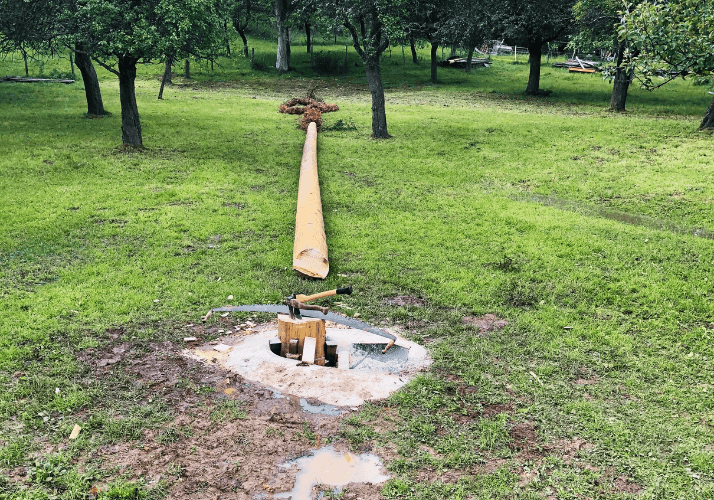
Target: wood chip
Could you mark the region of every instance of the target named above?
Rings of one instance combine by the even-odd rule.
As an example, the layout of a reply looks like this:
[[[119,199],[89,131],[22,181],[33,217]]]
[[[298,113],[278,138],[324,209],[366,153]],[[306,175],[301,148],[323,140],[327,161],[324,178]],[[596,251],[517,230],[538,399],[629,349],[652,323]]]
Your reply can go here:
[[[231,349],[232,349],[232,346],[230,346],[223,344],[218,344],[213,347],[214,350],[221,352],[226,352]]]
[[[184,342],[196,342],[198,340],[197,337],[186,337],[182,340],[184,340]]]
[[[75,424],[73,429],[69,437],[69,439],[73,440],[77,438],[81,430],[81,427],[77,424]]]

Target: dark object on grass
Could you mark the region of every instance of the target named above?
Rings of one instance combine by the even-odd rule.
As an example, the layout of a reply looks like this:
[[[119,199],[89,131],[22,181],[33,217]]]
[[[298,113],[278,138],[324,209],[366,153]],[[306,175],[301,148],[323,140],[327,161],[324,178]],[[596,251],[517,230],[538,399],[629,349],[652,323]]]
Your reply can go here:
[[[33,78],[14,76],[7,76],[5,77],[0,77],[0,81],[4,81],[24,83],[57,83],[70,84],[76,81],[72,79],[51,79]]]

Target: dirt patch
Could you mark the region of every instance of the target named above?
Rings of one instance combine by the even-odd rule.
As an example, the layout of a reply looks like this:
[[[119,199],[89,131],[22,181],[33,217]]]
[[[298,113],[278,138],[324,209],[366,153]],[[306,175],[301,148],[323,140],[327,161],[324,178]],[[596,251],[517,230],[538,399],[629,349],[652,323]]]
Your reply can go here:
[[[385,298],[384,301],[386,304],[398,306],[409,306],[424,307],[426,304],[426,300],[422,298],[412,296],[404,295],[399,295],[391,297]]]
[[[250,499],[263,494],[291,491],[295,483],[297,468],[280,468],[278,464],[300,457],[319,447],[340,432],[340,417],[302,412],[299,398],[280,395],[265,387],[249,382],[217,366],[190,359],[181,355],[181,347],[171,342],[137,343],[127,339],[123,329],[112,329],[105,332],[110,339],[108,346],[84,350],[78,356],[97,377],[106,377],[117,369],[136,377],[136,383],[148,387],[146,399],[161,396],[177,410],[176,417],[159,428],[144,430],[140,440],[100,447],[80,460],[79,468],[88,461],[102,460],[104,469],[125,475],[130,479],[146,478],[150,487],[160,481],[166,481],[170,499],[188,498],[212,500],[216,498]],[[381,486],[351,485],[349,491],[359,496],[353,498],[377,498]],[[97,486],[101,489],[116,476],[110,476]],[[201,326],[193,330],[197,335],[208,334]],[[332,445],[340,450],[340,442]]]
[[[488,333],[502,329],[509,324],[507,320],[499,318],[494,314],[487,314],[481,317],[465,316],[462,320],[463,325],[470,325],[476,327],[479,335],[484,335]]]
[[[622,475],[615,479],[613,486],[613,490],[618,492],[631,493],[635,494],[640,492],[643,488],[641,486],[631,481],[631,479],[626,476]]]
[[[579,386],[588,385],[592,385],[597,383],[597,379],[593,378],[589,379],[584,379],[580,378],[573,381],[573,384]]]
[[[336,420],[325,419],[321,424],[310,423],[299,413],[274,413],[269,417],[249,409],[245,414],[216,420],[214,407],[196,409],[181,415],[161,429],[145,431],[141,443],[128,443],[101,448],[90,458],[101,459],[108,471],[117,468],[132,479],[146,478],[152,484],[162,480],[166,482],[169,490],[168,499],[188,498],[203,499],[228,498],[247,499],[263,493],[277,493],[291,491],[298,471],[294,468],[280,468],[277,464],[305,455],[319,446],[327,436],[336,434],[339,429]],[[168,444],[165,437],[171,430],[177,441]]]
[[[355,483],[349,483],[340,490],[318,485],[313,488],[312,498],[339,498],[343,500],[382,500],[381,492],[383,484],[376,485]],[[333,497],[322,496],[320,494],[333,493]]]

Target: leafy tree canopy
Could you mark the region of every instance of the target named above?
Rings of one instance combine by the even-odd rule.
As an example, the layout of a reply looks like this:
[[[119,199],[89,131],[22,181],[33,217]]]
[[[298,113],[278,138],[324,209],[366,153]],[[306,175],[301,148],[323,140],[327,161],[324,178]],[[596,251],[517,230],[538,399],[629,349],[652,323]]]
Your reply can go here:
[[[631,64],[637,76],[645,87],[651,89],[656,88],[681,75],[692,73],[702,76],[710,74],[714,69],[714,0],[691,0],[653,1],[649,0],[641,3],[625,16],[625,22],[621,27],[619,32],[621,37],[628,39],[638,54],[631,57]],[[656,69],[665,69],[668,76],[665,80],[655,83],[653,79]]]

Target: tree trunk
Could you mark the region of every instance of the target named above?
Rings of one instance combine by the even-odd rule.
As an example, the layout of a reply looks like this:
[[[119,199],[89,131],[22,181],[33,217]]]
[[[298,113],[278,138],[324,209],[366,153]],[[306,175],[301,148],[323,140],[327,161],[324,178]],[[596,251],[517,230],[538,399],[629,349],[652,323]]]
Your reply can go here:
[[[542,44],[540,43],[528,45],[529,55],[529,66],[530,64],[529,78],[526,90],[526,95],[538,95],[539,93],[540,74],[542,53]]]
[[[243,51],[246,58],[250,58],[249,54],[247,38],[246,37],[245,30],[239,30],[241,29],[237,30],[240,37],[241,37],[243,44]]]
[[[141,147],[143,145],[141,131],[141,126],[136,99],[135,90],[136,64],[138,59],[127,56],[121,56],[118,58],[119,76],[119,81],[122,127],[122,141],[125,146]]]
[[[311,25],[309,22],[305,22],[306,44],[307,42],[307,53],[310,54],[311,52],[312,47],[311,34]]]
[[[286,0],[274,0],[274,6],[275,16],[278,33],[278,43],[276,63],[276,68],[279,75],[289,71],[288,38],[287,20],[288,8]]]
[[[416,64],[418,63],[417,50],[416,52],[415,41],[413,37],[414,36],[410,36],[410,46],[412,57],[413,63]]]
[[[20,48],[23,58],[24,63],[25,75],[27,77],[29,77],[28,58],[26,50],[24,48]]]
[[[714,99],[710,104],[706,112],[703,120],[700,125],[699,130],[710,129],[714,129]]]
[[[450,57],[454,57],[456,54],[456,45],[453,41],[450,48]]]
[[[366,77],[372,98],[372,137],[376,139],[390,138],[387,128],[384,91],[381,79],[379,59],[365,62]]]
[[[229,56],[231,55],[230,42],[228,34],[227,25],[227,21],[224,21],[224,31],[226,42],[226,47],[227,55]]]
[[[437,83],[437,56],[438,42],[431,42],[431,79],[432,83]]]
[[[190,73],[190,59],[188,58],[186,58],[185,63],[185,75],[184,75],[186,79],[190,79],[191,78]]]
[[[632,79],[632,74],[625,69],[622,65],[624,58],[624,54],[626,46],[624,41],[618,45],[615,75],[613,85],[613,89],[609,109],[613,111],[624,112],[628,91],[628,89]]]
[[[467,57],[466,68],[466,73],[470,73],[472,70],[472,63],[474,51],[474,49],[473,45],[470,45],[470,46]]]
[[[79,69],[84,83],[88,111],[88,115],[102,116],[106,114],[103,104],[100,88],[95,69],[88,54],[82,51],[82,48],[78,46],[75,53],[75,63]]]
[[[73,56],[73,53],[70,49],[69,56],[70,64],[71,68],[71,72],[74,79],[75,76],[75,68]]]
[[[166,83],[171,83],[171,72],[173,61],[173,56],[167,56],[166,57],[165,68],[158,96],[158,99],[162,99],[163,95],[164,88]]]

